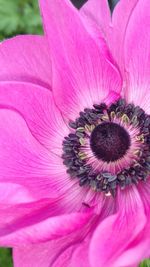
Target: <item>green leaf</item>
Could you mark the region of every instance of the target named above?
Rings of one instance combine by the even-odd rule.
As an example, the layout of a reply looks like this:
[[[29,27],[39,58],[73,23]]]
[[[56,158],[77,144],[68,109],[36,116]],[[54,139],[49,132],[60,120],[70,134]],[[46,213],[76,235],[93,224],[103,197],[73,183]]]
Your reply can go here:
[[[141,263],[139,267],[150,267],[150,259],[146,259],[148,260],[145,260]]]
[[[17,2],[16,0],[11,0],[3,1],[5,0],[0,0],[0,31],[4,32],[7,35],[11,34],[13,32],[18,28],[20,21],[19,11],[18,7]]]
[[[0,38],[1,40],[18,34],[28,34],[26,33],[33,34],[42,34],[43,32],[42,26],[41,17],[39,13],[38,1],[36,0],[7,0],[0,0]]]
[[[41,16],[39,14],[39,9],[37,0],[28,1],[24,7],[24,16],[23,18],[26,29],[28,33],[37,33],[41,34],[43,33],[42,26]]]
[[[3,267],[13,267],[12,263],[11,250],[9,249],[0,248],[0,266]]]

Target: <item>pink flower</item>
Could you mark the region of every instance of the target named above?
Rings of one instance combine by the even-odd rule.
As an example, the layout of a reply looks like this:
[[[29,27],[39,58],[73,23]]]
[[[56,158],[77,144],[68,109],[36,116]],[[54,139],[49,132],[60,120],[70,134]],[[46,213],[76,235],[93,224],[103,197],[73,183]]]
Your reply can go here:
[[[111,20],[106,0],[90,0],[79,13],[67,0],[41,0],[40,4],[43,17],[45,37],[31,36],[21,36],[3,42],[0,46],[0,180],[0,246],[12,246],[14,250],[14,261],[15,267],[100,267],[104,266],[113,267],[137,266],[141,259],[149,255],[150,237],[149,225],[150,221],[150,120],[149,81],[150,77],[149,30],[149,0],[121,0],[115,9]]]

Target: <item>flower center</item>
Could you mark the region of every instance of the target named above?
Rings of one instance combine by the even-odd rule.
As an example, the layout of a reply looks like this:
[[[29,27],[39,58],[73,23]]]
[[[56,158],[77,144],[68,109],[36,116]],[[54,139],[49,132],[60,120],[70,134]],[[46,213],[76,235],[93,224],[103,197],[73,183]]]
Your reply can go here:
[[[91,134],[90,141],[90,145],[92,150],[94,154],[97,158],[107,162],[112,162],[117,160],[123,157],[130,146],[130,137],[126,130],[121,126],[116,123],[109,122],[105,122],[101,124],[97,125]]]
[[[118,185],[122,190],[128,186],[144,181],[150,176],[150,116],[145,113],[144,110],[132,103],[126,103],[124,99],[120,99],[108,107],[105,103],[98,104],[94,104],[92,108],[87,108],[83,111],[79,113],[79,116],[76,120],[69,123],[70,130],[70,134],[63,139],[63,150],[62,159],[70,178],[78,181],[80,186],[87,186],[96,191],[104,192],[106,194],[115,195]]]

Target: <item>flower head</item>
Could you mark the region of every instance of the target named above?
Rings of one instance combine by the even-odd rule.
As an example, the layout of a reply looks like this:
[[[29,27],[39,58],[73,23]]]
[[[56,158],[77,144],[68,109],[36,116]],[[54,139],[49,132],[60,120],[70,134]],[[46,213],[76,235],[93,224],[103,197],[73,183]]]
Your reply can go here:
[[[136,266],[142,258],[149,255],[150,240],[149,236],[150,188],[150,130],[149,81],[150,77],[149,30],[148,0],[131,1],[121,0],[115,9],[111,19],[108,6],[106,1],[89,0],[79,12],[66,0],[41,0],[40,5],[43,18],[45,33],[43,37],[25,36],[13,38],[2,43],[0,47],[0,64],[1,68],[0,79],[0,166],[0,245],[14,246],[14,259],[15,267],[35,266],[40,267],[56,266],[65,267],[99,267],[106,266],[111,267]]]

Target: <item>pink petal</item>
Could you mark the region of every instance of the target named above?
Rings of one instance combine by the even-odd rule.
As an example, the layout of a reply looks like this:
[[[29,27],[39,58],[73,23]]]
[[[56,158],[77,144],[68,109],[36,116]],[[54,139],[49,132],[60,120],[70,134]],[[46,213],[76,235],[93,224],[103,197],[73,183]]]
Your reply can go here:
[[[138,186],[138,189],[142,199],[145,210],[146,218],[147,216],[147,223],[141,234],[138,237],[136,241],[137,245],[139,245],[140,246],[142,242],[142,246],[145,247],[144,258],[148,258],[149,256],[150,238],[150,226],[149,228],[150,220],[150,206],[149,202],[150,190],[150,176],[146,181],[141,184],[141,182]]]
[[[52,195],[51,180],[52,179],[51,172],[53,172],[57,165],[57,172],[55,169],[55,175],[57,178],[58,172],[61,176],[62,171],[59,167],[60,158],[54,156],[54,160],[52,157],[52,154],[33,137],[26,124],[22,117],[17,113],[15,111],[11,111],[7,109],[0,109],[0,182],[8,182],[17,183],[27,187],[30,192],[36,198],[44,197]],[[54,194],[57,194],[54,189]],[[65,173],[65,170],[62,172]]]
[[[50,59],[49,50],[45,37],[39,36],[25,35],[27,36],[18,36],[14,38],[6,40],[0,44],[0,81],[24,81],[39,84],[44,86],[50,88],[51,82],[51,63]]]
[[[20,113],[24,118],[30,130],[36,139],[43,145],[50,150],[60,155],[62,154],[62,141],[65,136],[69,134],[69,130],[66,125],[60,113],[56,107],[54,103],[52,95],[50,91],[44,88],[37,85],[28,83],[11,82],[0,82],[0,106],[8,107],[14,109]]]
[[[16,267],[21,267],[19,266],[26,267],[52,267],[56,266],[54,262],[56,261],[59,256],[59,252],[62,245],[60,242],[56,243],[56,245],[52,245],[54,244],[50,242],[48,242],[37,245],[31,246],[22,246],[18,248],[17,247],[13,249],[13,253],[14,265]],[[56,265],[60,267],[65,267],[64,262],[65,260],[68,264],[68,256],[70,259],[71,252],[66,256],[66,260],[64,259],[62,262],[62,265]]]
[[[14,253],[15,267],[19,265],[21,260],[23,259],[23,267],[33,265],[33,259],[35,262],[35,255],[37,255],[36,259],[37,259],[36,265],[42,267],[48,266],[55,267],[59,266],[60,267],[74,267],[78,266],[82,267],[86,266],[87,267],[91,267],[89,260],[89,246],[91,233],[90,230],[93,225],[93,218],[96,219],[92,215],[91,210],[87,213],[79,215],[76,223],[73,223],[72,227],[76,226],[76,230],[72,232],[70,230],[73,229],[69,223],[67,227],[67,231],[62,226],[62,235],[64,231],[66,231],[66,235],[60,239],[45,243],[45,242],[39,245],[29,246],[31,245],[25,246],[21,246],[20,248],[16,248]],[[59,237],[56,231],[58,228],[58,223],[56,223],[56,226],[51,225],[53,232],[57,234],[56,236]],[[43,236],[43,232],[38,231],[39,237]],[[75,214],[71,214],[73,222]],[[58,208],[56,205],[54,211],[57,212]],[[20,235],[17,241],[19,240],[19,245],[21,240]],[[49,240],[52,235],[48,235]],[[26,245],[28,241],[25,238]],[[106,205],[103,209],[107,209]],[[63,215],[59,218],[64,217]],[[53,206],[53,202],[51,205]],[[44,231],[48,231],[47,229]],[[51,232],[50,228],[49,232]],[[63,200],[62,203],[63,206]],[[35,225],[34,228],[35,230]],[[23,237],[24,239],[24,234]]]
[[[127,87],[125,93],[126,97],[129,102],[133,102],[138,105],[145,109],[148,113],[150,112],[149,99],[150,87],[149,89],[150,81],[150,34],[149,29],[150,25],[149,4],[149,0],[138,1],[138,2],[130,19],[128,25],[124,43],[125,63],[126,72],[127,80]]]
[[[147,217],[148,215],[149,217],[150,211],[149,199],[150,193],[150,176],[146,181],[138,184],[138,189],[142,199],[144,206]]]
[[[148,113],[150,112],[149,99],[150,70],[150,51],[149,53],[150,42],[149,25],[150,27],[149,4],[148,0],[141,1],[135,0],[132,1],[128,0],[121,0],[117,5],[114,10],[112,20],[112,26],[109,37],[108,43],[111,51],[114,57],[119,65],[125,80],[124,93],[126,98],[128,102],[134,102],[135,104],[140,106]]]
[[[81,13],[86,16],[89,21],[90,24],[96,23],[97,26],[103,34],[105,38],[106,39],[107,39],[107,35],[109,30],[109,28],[111,21],[111,15],[109,5],[107,0],[100,0],[102,1],[96,0],[88,0],[83,6],[81,9]],[[91,34],[93,34],[92,31]],[[94,32],[94,29],[93,30]]]
[[[114,9],[112,16],[112,24],[107,34],[108,34],[108,39],[107,41],[110,48],[112,54],[114,58],[118,64],[123,74],[124,74],[124,42],[126,34],[128,30],[128,25],[129,23],[135,8],[138,1],[139,0],[131,0],[133,1],[127,0],[122,0],[118,2]]]
[[[24,203],[30,202],[34,200],[33,196],[30,193],[24,186],[19,185],[12,183],[0,183],[0,203],[3,204],[9,204]]]
[[[88,223],[92,214],[92,211],[81,213],[77,212],[66,214],[63,205],[63,201],[59,200],[55,201],[50,199],[43,200],[26,204],[10,205],[0,205],[0,212],[1,216],[0,223],[0,246],[18,246],[22,245],[38,243],[60,238],[74,232],[75,231],[79,230]]]
[[[72,259],[73,255],[77,248],[81,246],[85,233],[88,229],[86,225],[84,226],[86,227],[82,226],[79,231],[75,231],[69,235],[63,237],[63,238],[55,240],[50,242],[46,242],[32,246],[28,245],[29,246],[22,246],[18,248],[16,247],[13,254],[14,255],[14,259],[15,267],[20,267],[20,263],[22,267],[30,267],[34,266],[39,267],[74,267],[72,264]],[[76,265],[76,266],[80,266],[77,260]],[[86,263],[86,258],[85,261]]]
[[[108,62],[99,48],[86,29],[80,13],[73,7],[69,1],[65,0],[64,1],[58,0],[57,1],[41,0],[40,2],[42,11],[45,29],[47,34],[52,55],[53,73],[53,89],[56,103],[67,117],[73,119],[77,117],[80,110],[86,107],[92,107],[93,104],[101,102],[103,98],[105,98],[110,89],[119,92],[121,88],[121,82],[119,73],[113,65]]]
[[[26,123],[20,115],[14,111],[7,109],[0,109],[0,182],[5,183],[16,183],[26,188],[33,199],[39,199],[45,197],[56,197],[60,196],[63,201],[63,208],[69,212],[80,210],[84,201],[87,191],[86,189],[79,186],[77,179],[71,179],[66,172],[66,168],[61,157],[42,146],[33,136],[29,130]]]
[[[79,243],[76,249],[75,249],[73,254],[72,257],[71,264],[67,267],[76,267],[78,266],[83,267],[87,266],[85,267],[91,267],[91,265],[89,261],[89,241],[83,241],[79,246]]]
[[[110,91],[106,97],[105,97],[103,101],[108,105],[108,106],[116,101],[120,98],[120,94],[117,93],[113,91]]]
[[[52,252],[50,250],[50,246],[48,242],[46,242],[44,243],[32,246],[31,245],[25,246],[22,245],[21,247],[17,248],[17,247],[13,249],[13,253],[14,267],[21,267],[19,266],[26,267],[50,267],[50,260]]]
[[[115,266],[124,267],[124,266],[131,267],[135,267],[139,266],[138,264],[145,259],[149,257],[149,251],[150,241],[149,243],[142,240],[144,239],[142,235],[142,237],[141,240],[135,245],[131,248],[128,248],[127,251],[122,254],[116,261]],[[148,235],[148,232],[147,233]]]
[[[128,266],[130,260],[131,260],[130,264],[138,264],[143,256],[143,250],[142,243],[138,251],[137,256],[134,248],[137,248],[135,243],[132,247],[135,253],[132,256],[131,250],[127,248],[133,243],[133,242],[144,228],[146,221],[143,205],[136,189],[137,188],[132,188],[125,192],[121,192],[118,196],[118,213],[114,215],[107,217],[96,229],[91,242],[90,249],[90,256],[91,266],[95,266],[99,267],[103,266],[114,267],[121,267]]]

